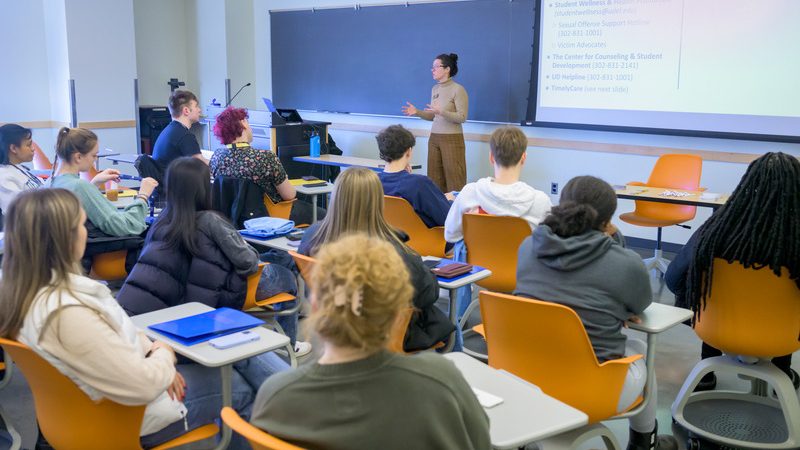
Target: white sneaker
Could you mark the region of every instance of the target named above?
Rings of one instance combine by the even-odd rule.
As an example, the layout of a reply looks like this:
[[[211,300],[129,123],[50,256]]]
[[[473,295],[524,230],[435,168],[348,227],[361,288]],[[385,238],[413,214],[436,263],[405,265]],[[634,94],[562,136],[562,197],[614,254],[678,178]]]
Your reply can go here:
[[[310,342],[300,341],[296,341],[294,349],[296,357],[301,357],[306,355],[310,353],[312,349],[312,345]]]

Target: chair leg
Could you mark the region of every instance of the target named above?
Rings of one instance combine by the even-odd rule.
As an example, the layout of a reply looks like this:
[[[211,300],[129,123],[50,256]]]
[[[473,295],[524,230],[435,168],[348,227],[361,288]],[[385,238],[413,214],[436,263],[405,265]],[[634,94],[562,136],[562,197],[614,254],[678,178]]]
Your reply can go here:
[[[610,429],[600,423],[585,426],[578,429],[556,435],[536,442],[540,450],[574,450],[579,448],[582,444],[591,439],[598,437],[602,438],[607,450],[621,450],[620,444]]]
[[[662,229],[660,226],[657,230],[657,237],[656,248],[654,252],[654,257],[644,259],[643,261],[648,271],[655,270],[659,273],[664,274],[666,273],[670,260],[663,257],[662,242]]]

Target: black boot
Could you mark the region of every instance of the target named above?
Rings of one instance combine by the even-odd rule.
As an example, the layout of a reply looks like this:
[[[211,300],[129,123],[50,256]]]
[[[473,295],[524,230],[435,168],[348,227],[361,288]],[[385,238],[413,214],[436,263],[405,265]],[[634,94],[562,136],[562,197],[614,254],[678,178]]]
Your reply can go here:
[[[657,435],[658,425],[656,422],[656,426],[652,432],[648,433],[641,433],[629,428],[629,442],[626,450],[675,450],[679,449],[677,440],[673,436],[665,435]]]

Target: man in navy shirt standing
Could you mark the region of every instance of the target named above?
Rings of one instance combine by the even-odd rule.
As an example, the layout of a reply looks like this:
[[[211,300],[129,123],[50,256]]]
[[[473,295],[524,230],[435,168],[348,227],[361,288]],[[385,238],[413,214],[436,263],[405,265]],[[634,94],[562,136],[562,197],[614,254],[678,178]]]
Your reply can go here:
[[[200,120],[201,110],[196,96],[192,92],[184,90],[176,90],[170,95],[168,106],[173,120],[159,135],[154,145],[153,157],[165,170],[173,160],[186,155],[197,158],[208,164],[208,160],[202,156],[198,142],[190,131],[191,126]]]
[[[376,138],[380,153],[380,158],[387,162],[383,172],[378,174],[383,186],[385,195],[395,196],[403,198],[409,202],[417,214],[428,227],[443,226],[449,210],[453,197],[452,193],[444,194],[428,176],[411,173],[410,161],[415,143],[415,139],[411,132],[400,125],[392,125],[381,131]]]

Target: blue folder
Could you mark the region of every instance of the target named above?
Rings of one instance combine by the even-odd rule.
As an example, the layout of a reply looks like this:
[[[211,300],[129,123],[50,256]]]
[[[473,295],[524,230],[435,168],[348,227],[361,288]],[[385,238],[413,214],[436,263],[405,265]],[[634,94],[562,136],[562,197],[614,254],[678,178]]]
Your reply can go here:
[[[452,282],[479,272],[486,269],[484,267],[473,265],[472,269],[468,272],[458,276],[450,278],[438,277],[437,275],[437,280],[441,282]],[[444,266],[445,265],[458,262],[454,260],[450,259],[441,259],[436,267]]]
[[[263,325],[265,322],[241,311],[225,307],[204,313],[171,321],[150,325],[149,328],[158,332],[183,345],[190,346],[218,337]]]

